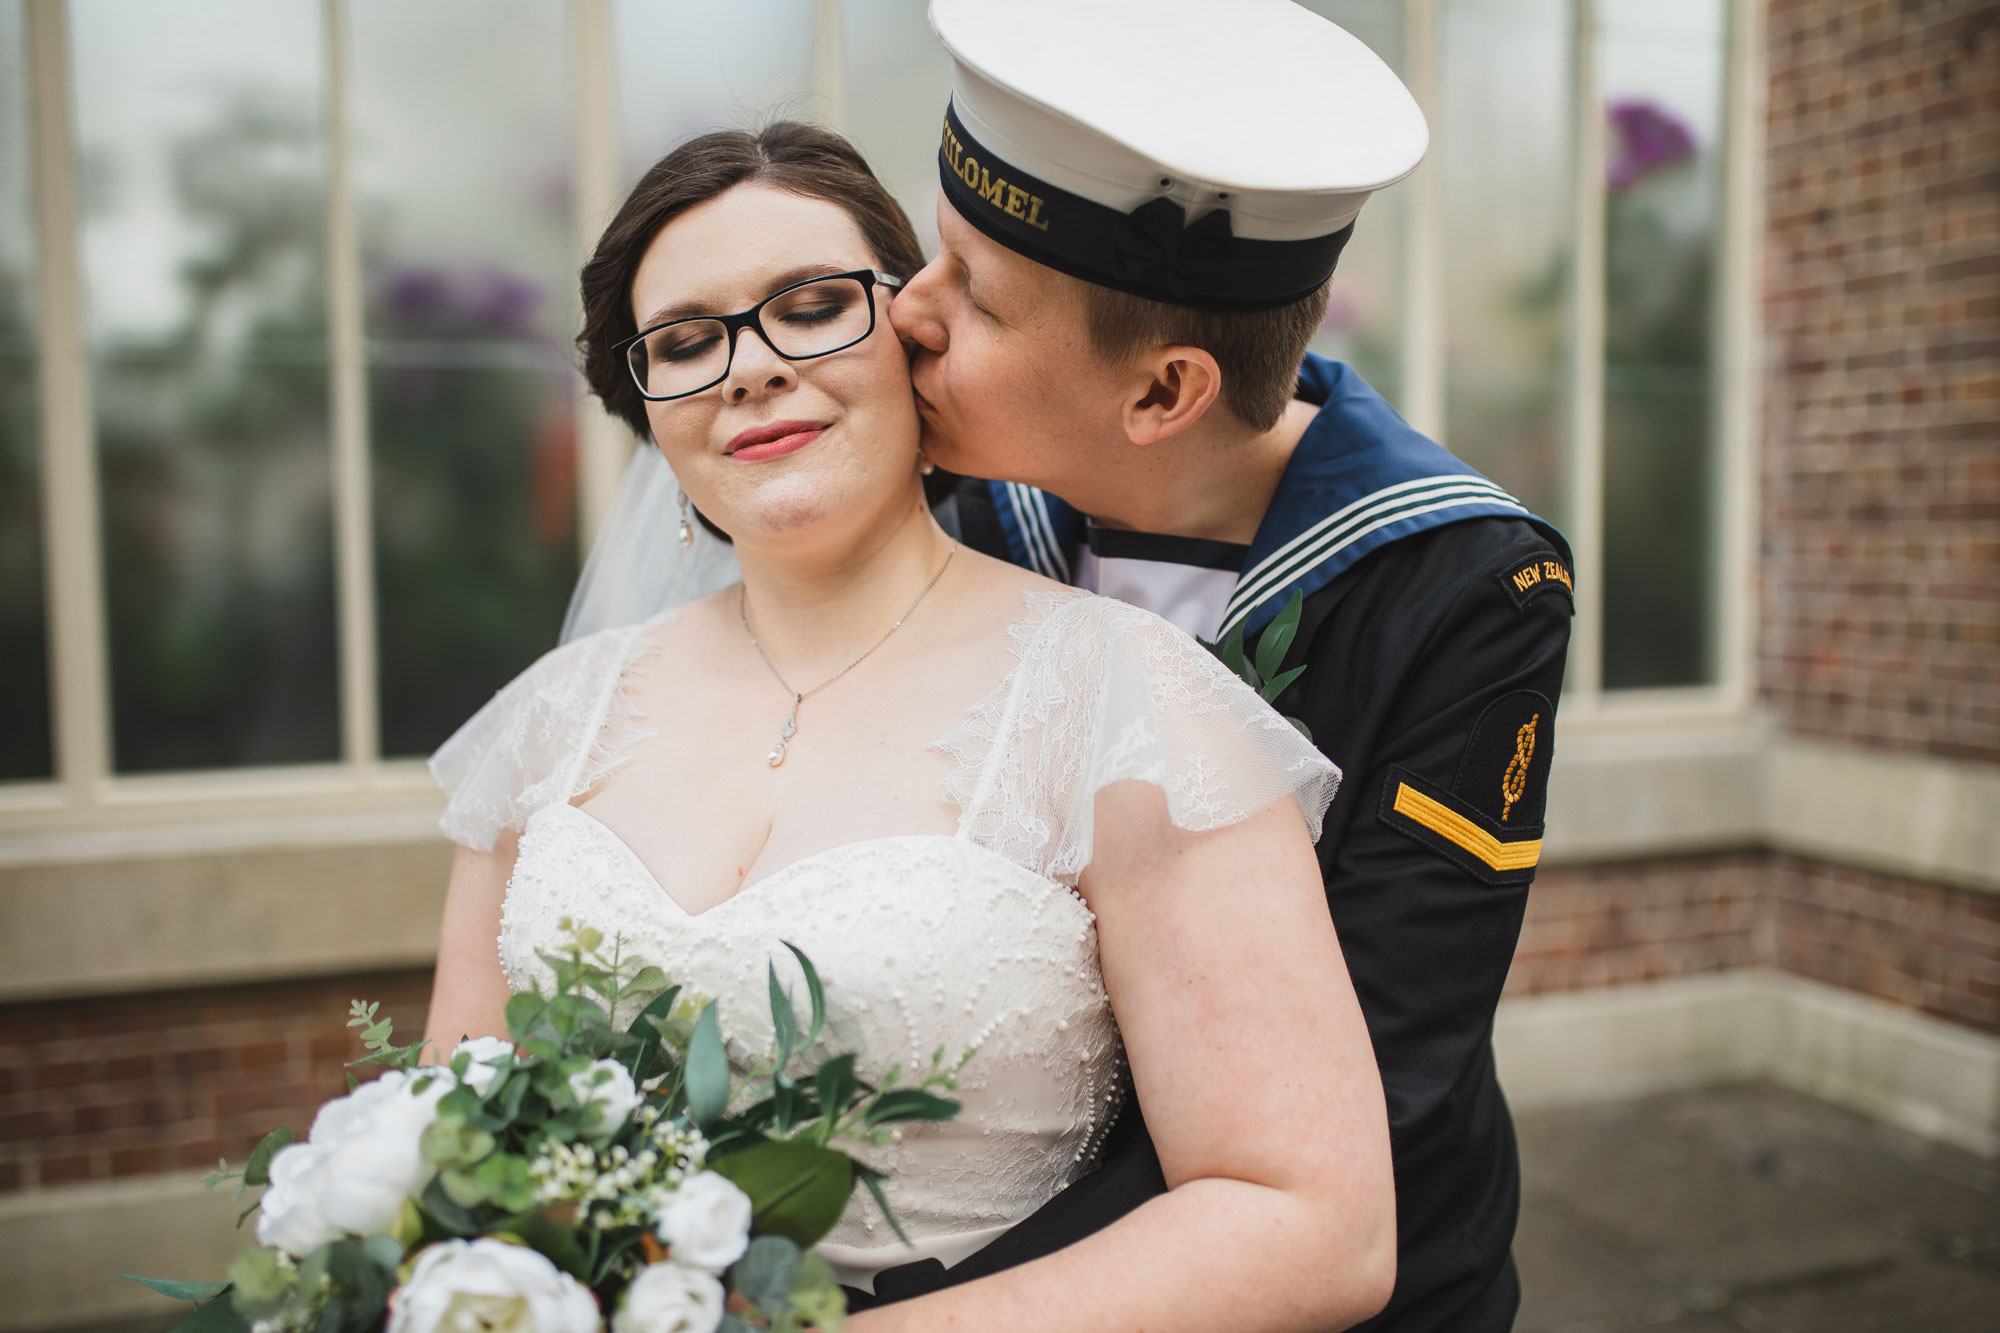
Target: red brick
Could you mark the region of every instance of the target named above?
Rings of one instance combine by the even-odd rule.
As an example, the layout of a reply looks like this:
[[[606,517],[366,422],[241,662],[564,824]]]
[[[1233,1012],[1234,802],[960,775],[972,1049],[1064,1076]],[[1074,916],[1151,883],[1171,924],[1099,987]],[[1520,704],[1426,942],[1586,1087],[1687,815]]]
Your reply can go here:
[[[82,1182],[103,1177],[108,1171],[100,1169],[89,1153],[68,1153],[43,1157],[38,1164],[37,1174],[39,1185],[49,1187]]]

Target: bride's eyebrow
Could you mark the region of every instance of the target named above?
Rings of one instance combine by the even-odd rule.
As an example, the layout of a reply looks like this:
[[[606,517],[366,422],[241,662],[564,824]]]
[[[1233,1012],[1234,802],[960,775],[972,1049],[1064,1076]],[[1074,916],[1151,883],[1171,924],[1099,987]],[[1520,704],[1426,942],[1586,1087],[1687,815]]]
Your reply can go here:
[[[818,263],[794,267],[774,275],[763,288],[765,297],[794,284],[812,278],[854,271],[852,268],[830,263]],[[684,300],[656,310],[639,321],[638,328],[643,329],[671,320],[691,316],[711,316],[719,313],[711,302],[699,300]]]

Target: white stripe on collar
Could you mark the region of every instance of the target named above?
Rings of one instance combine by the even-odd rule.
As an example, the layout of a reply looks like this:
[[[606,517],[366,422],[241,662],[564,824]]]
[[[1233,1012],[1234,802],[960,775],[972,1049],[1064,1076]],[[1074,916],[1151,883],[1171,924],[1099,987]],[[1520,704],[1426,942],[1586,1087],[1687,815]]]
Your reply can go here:
[[[1466,505],[1500,505],[1527,513],[1518,501],[1496,485],[1477,475],[1460,475],[1424,478],[1386,487],[1356,501],[1304,531],[1245,573],[1225,610],[1221,633],[1227,634],[1266,597],[1370,533],[1399,520]]]

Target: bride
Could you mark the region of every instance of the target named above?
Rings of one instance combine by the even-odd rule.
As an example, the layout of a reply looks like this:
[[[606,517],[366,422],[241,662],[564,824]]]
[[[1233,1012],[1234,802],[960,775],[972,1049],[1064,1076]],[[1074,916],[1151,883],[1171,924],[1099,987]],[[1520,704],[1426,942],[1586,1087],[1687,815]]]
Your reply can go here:
[[[583,270],[586,371],[599,398],[649,439],[626,486],[666,464],[665,510],[612,522],[664,523],[678,572],[741,568],[698,583],[652,567],[645,610],[620,612],[616,596],[580,600],[603,627],[570,639],[505,688],[434,757],[455,854],[427,1034],[444,1050],[465,1034],[502,1033],[509,994],[550,980],[536,952],[559,946],[563,918],[625,935],[639,953],[720,1004],[739,1070],[756,1062],[769,1035],[765,967],[798,982],[784,940],[809,953],[827,980],[830,1046],[859,1051],[863,1077],[965,1051],[958,1120],[912,1128],[868,1157],[889,1171],[888,1194],[915,1247],[903,1247],[860,1192],[823,1250],[850,1286],[919,1257],[959,1262],[1083,1174],[1124,1095],[1142,1102],[1170,1190],[1052,1256],[926,1296],[857,1313],[855,1333],[908,1329],[1278,1329],[1346,1327],[1382,1307],[1394,1278],[1394,1216],[1384,1103],[1368,1040],[1326,909],[1312,844],[1338,774],[1283,721],[1191,639],[1151,614],[1060,586],[957,546],[928,511],[907,364],[885,316],[893,291],[922,261],[907,219],[844,139],[807,126],[693,139],[649,170]]]

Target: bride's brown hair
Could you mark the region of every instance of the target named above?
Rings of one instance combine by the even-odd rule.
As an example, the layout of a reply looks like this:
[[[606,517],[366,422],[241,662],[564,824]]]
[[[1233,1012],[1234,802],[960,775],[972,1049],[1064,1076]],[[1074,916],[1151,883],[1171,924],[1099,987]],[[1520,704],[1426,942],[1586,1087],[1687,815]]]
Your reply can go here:
[[[631,284],[645,253],[657,233],[683,211],[745,183],[754,182],[839,206],[854,220],[882,270],[906,280],[924,264],[921,249],[907,217],[857,150],[842,136],[804,123],[781,121],[758,132],[722,131],[696,137],[664,156],[643,175],[608,226],[581,273],[582,331],[577,340],[588,385],[609,411],[643,438],[650,434],[644,403],[621,357],[610,349],[637,331],[631,309]]]

